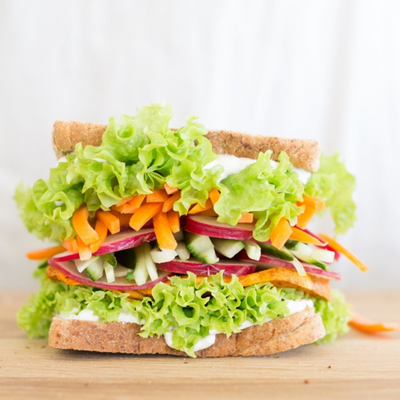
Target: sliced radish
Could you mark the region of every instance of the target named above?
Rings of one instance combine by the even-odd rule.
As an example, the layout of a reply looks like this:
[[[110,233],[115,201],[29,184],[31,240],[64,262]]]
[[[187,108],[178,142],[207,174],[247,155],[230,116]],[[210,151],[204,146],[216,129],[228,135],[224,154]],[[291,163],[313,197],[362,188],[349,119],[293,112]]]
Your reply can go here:
[[[94,287],[105,289],[116,290],[138,290],[150,288],[154,286],[158,283],[167,281],[168,277],[173,275],[169,273],[159,274],[159,278],[155,280],[147,282],[141,285],[137,285],[133,283],[126,281],[125,277],[120,277],[116,278],[114,283],[108,283],[104,276],[97,281],[93,281],[86,276],[77,272],[74,262],[61,262],[57,261],[53,258],[48,260],[50,265],[64,273],[66,276],[71,278],[84,285]]]
[[[255,224],[237,224],[236,226],[232,226],[226,223],[222,223],[217,221],[216,217],[200,216],[187,216],[186,221],[186,231],[210,237],[227,239],[240,240],[254,240],[252,234],[255,228]]]
[[[293,270],[297,270],[295,266],[291,262],[279,259],[264,253],[262,253],[259,261],[254,262],[258,267],[263,269],[271,267],[283,267],[288,268]],[[329,279],[340,280],[340,274],[336,272],[332,271],[326,271],[320,268],[301,262],[302,265],[306,273]],[[245,261],[253,261],[247,256],[246,252],[241,252],[239,255],[239,259]]]
[[[256,268],[256,265],[250,263],[246,263],[234,261],[222,261],[212,264],[206,264],[193,260],[181,261],[183,260],[174,260],[169,262],[158,264],[157,268],[164,271],[173,272],[179,274],[187,274],[187,272],[191,272],[197,275],[212,275],[224,270],[224,275],[230,276],[234,274],[238,276],[249,274],[255,272]]]
[[[92,255],[99,255],[106,254],[123,250],[136,247],[140,245],[145,242],[153,241],[156,239],[155,234],[153,229],[143,229],[138,232],[131,230],[124,231],[113,235],[109,235],[104,242],[97,252]],[[79,259],[79,253],[64,252],[53,257],[53,261],[54,260],[61,262],[75,260]]]

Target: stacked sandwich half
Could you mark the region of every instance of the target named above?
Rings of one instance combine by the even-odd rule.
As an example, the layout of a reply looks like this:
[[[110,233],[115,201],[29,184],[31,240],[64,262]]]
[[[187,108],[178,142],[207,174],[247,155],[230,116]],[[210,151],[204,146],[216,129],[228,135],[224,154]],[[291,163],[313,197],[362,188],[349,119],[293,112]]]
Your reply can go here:
[[[19,313],[19,324],[31,336],[49,336],[49,344],[56,348],[108,352],[185,355],[205,357],[260,355],[276,353],[321,340],[330,340],[346,330],[349,317],[348,307],[340,294],[330,289],[330,282],[341,278],[331,267],[339,257],[337,241],[325,235],[316,235],[308,230],[310,221],[321,211],[330,212],[336,225],[336,233],[343,233],[353,224],[355,207],[352,198],[354,179],[335,156],[320,158],[320,149],[315,141],[260,137],[224,131],[208,131],[191,116],[180,130],[168,128],[172,113],[168,105],[154,104],[139,110],[135,117],[123,116],[119,124],[112,117],[107,126],[72,122],[55,122],[53,134],[53,145],[59,161],[47,180],[39,180],[30,188],[19,187],[15,196],[25,225],[37,237],[55,242],[54,246],[27,254],[29,258],[40,261],[36,274],[41,282],[41,289]],[[357,260],[353,260],[361,269],[365,267]]]

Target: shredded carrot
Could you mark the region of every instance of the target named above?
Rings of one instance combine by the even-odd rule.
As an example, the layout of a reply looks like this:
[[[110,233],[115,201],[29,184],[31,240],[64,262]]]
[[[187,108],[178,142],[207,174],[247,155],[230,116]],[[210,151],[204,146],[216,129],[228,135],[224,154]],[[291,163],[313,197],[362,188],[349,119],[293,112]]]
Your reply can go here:
[[[164,185],[164,188],[167,194],[170,195],[176,193],[179,189],[177,187],[173,187],[169,186],[166,182]]]
[[[86,205],[82,204],[75,212],[72,218],[72,223],[75,230],[77,234],[81,239],[85,245],[89,245],[89,244],[93,243],[99,239],[97,232],[92,228],[88,220],[89,216],[89,212]]]
[[[132,216],[132,214],[121,214],[121,213],[114,210],[110,210],[110,211],[113,215],[119,219],[121,229],[125,227],[129,227],[129,222]]]
[[[153,217],[154,229],[158,244],[161,248],[175,250],[177,246],[177,243],[170,228],[168,220],[167,214],[163,212],[160,212]]]
[[[355,264],[360,270],[364,272],[368,270],[368,267],[359,259],[352,253],[340,244],[333,238],[325,234],[319,234],[319,236],[323,239],[329,244],[332,249],[342,254]]]
[[[245,213],[243,214],[242,214],[238,222],[241,223],[253,223],[254,217],[253,213]]]
[[[281,218],[276,226],[273,231],[270,238],[271,242],[273,246],[279,249],[281,249],[292,234],[292,228],[286,218]]]
[[[303,202],[298,202],[297,205],[300,206],[304,206],[304,212],[298,216],[297,221],[297,226],[303,229],[306,227],[316,213],[326,208],[325,201],[322,199],[305,195],[303,195]]]
[[[147,203],[154,203],[163,202],[167,200],[169,196],[165,190],[166,189],[160,189],[156,191],[147,195],[146,198]]]
[[[82,261],[90,259],[92,255],[92,253],[88,245],[85,244],[82,239],[78,236],[77,237],[77,242],[80,260],[82,260]]]
[[[149,203],[141,206],[133,215],[130,220],[129,224],[132,229],[138,231],[149,221],[158,213],[161,211],[163,204],[161,203]]]
[[[167,212],[171,210],[172,209],[175,202],[180,199],[182,193],[178,192],[166,200],[163,205],[162,212]]]
[[[290,239],[300,241],[306,243],[315,245],[319,246],[323,246],[324,244],[319,240],[315,237],[304,231],[298,228],[294,227],[292,227],[293,232],[290,236]]]
[[[204,207],[199,204],[194,205],[189,211],[188,213],[191,214],[197,214],[197,213],[205,211],[212,208],[213,206],[212,201],[209,199],[206,200],[205,207]]]
[[[60,246],[56,246],[39,250],[32,251],[27,253],[26,255],[28,259],[33,260],[41,260],[50,258],[57,254],[64,252],[66,250],[64,246],[62,245],[58,245]]]
[[[209,193],[209,198],[210,198],[213,205],[215,205],[218,200],[219,200],[220,196],[220,192],[215,188],[213,188]]]
[[[133,199],[134,196],[129,196],[124,198],[121,201],[115,205],[115,207],[119,207],[123,205]]]
[[[180,230],[180,222],[179,213],[173,210],[170,210],[167,214],[168,218],[168,222],[172,232],[175,233],[179,232]]]
[[[215,209],[211,208],[209,209],[198,213],[197,215],[207,216],[218,217],[218,214],[213,210]]]
[[[386,322],[377,322],[371,321],[352,310],[351,311],[353,316],[351,320],[347,323],[352,327],[363,332],[367,333],[371,333],[390,332],[397,331],[400,329],[400,325],[398,323]]]
[[[92,253],[94,253],[100,248],[107,236],[107,230],[108,232],[106,225],[99,219],[97,219],[95,229],[99,236],[99,240],[89,245],[89,247]]]
[[[120,223],[119,219],[109,212],[101,210],[97,210],[96,215],[97,219],[101,220],[110,232],[112,234],[114,234],[120,232]]]
[[[324,210],[326,207],[325,201],[322,199],[305,195],[303,195],[303,203],[308,207],[314,208],[316,211],[317,212]]]
[[[115,207],[115,209],[114,210],[124,214],[131,214],[139,208],[143,202],[146,197],[146,195],[138,195],[133,197],[132,198],[129,202],[128,202],[122,205],[123,206]]]
[[[78,247],[77,242],[75,238],[73,238],[63,241],[63,246],[69,251],[73,253],[77,253],[78,251]]]

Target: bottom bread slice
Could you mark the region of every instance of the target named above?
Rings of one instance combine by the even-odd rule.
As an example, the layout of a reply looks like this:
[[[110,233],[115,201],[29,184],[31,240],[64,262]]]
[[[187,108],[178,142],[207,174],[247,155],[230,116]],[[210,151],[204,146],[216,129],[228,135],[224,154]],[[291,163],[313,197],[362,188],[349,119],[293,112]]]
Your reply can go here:
[[[312,343],[325,336],[325,330],[321,317],[309,307],[286,318],[280,318],[261,325],[256,325],[245,329],[228,337],[224,334],[217,334],[215,342],[212,346],[195,353],[197,357],[253,356],[258,355],[267,355],[289,350],[307,344]],[[49,345],[56,348],[86,351],[135,354],[163,354],[179,356],[187,356],[187,354],[169,347],[162,336],[145,338],[139,336],[141,326],[133,323],[109,322],[100,322],[73,320],[54,317],[49,332]]]

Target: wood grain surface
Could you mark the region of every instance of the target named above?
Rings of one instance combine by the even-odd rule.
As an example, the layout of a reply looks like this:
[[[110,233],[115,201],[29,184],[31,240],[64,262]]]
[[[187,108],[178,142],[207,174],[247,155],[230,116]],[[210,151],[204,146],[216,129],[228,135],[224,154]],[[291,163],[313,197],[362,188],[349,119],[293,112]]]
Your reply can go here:
[[[196,359],[159,356],[144,356],[116,355],[56,350],[48,347],[44,339],[30,339],[16,326],[15,315],[18,309],[27,299],[28,293],[2,292],[0,296],[0,399],[97,399],[246,399],[375,399],[400,399],[400,333],[375,336],[370,336],[353,331],[340,337],[336,342],[322,345],[310,345],[273,356],[217,359]],[[348,293],[348,299],[358,311],[371,318],[389,321],[400,322],[400,292],[382,293],[364,293]]]

